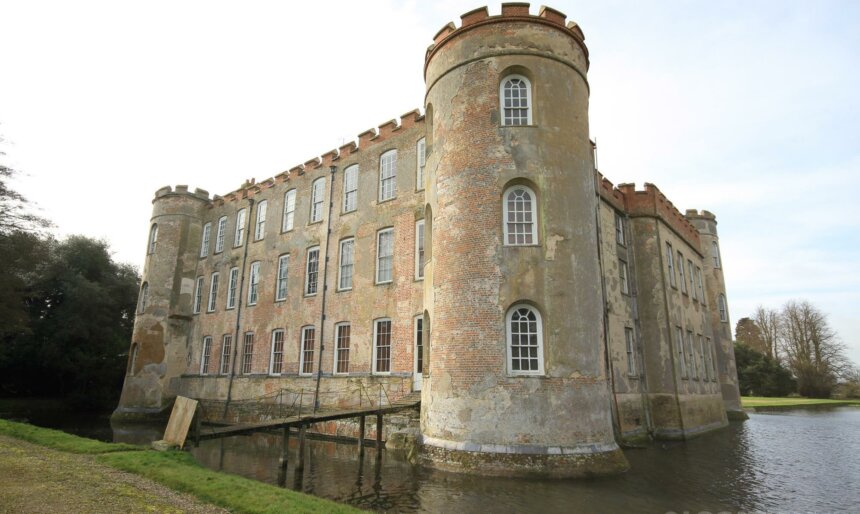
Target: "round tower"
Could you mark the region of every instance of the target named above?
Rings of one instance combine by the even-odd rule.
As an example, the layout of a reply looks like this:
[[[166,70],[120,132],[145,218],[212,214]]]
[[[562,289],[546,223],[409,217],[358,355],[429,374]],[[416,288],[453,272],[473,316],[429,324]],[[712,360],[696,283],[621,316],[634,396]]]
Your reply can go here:
[[[598,260],[594,166],[588,126],[588,55],[582,33],[575,23],[565,24],[565,15],[544,6],[536,17],[529,14],[528,4],[507,3],[499,16],[489,16],[486,7],[463,14],[461,28],[449,23],[435,36],[425,63],[427,130],[427,226],[428,260],[425,284],[426,329],[429,334],[429,371],[422,394],[422,454],[429,464],[449,469],[509,475],[538,473],[559,476],[577,476],[619,472],[628,465],[614,438],[601,338],[601,284]]]
[[[724,277],[717,230],[717,222],[714,214],[706,210],[699,211],[691,209],[686,211],[685,217],[695,226],[699,233],[705,258],[703,262],[703,273],[705,280],[707,310],[713,334],[717,373],[725,406],[729,419],[748,419],[741,406],[737,373]]]
[[[176,186],[174,190],[168,186],[157,191],[155,196],[136,316],[130,348],[127,372],[119,404],[113,415],[114,419],[132,419],[160,414],[171,406],[177,392],[171,388],[171,378],[179,377],[187,367],[187,339],[192,318],[192,309],[196,275],[201,241],[202,219],[209,202],[208,193],[199,189],[191,194],[186,186]]]

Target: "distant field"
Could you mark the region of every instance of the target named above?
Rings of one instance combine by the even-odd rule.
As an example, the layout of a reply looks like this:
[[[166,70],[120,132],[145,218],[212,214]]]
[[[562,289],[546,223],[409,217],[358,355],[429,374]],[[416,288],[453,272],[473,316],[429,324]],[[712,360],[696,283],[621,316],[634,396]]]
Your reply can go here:
[[[817,399],[798,397],[742,397],[742,406],[751,408],[758,407],[784,407],[803,406],[826,405],[860,405],[860,400],[845,400],[823,399]]]

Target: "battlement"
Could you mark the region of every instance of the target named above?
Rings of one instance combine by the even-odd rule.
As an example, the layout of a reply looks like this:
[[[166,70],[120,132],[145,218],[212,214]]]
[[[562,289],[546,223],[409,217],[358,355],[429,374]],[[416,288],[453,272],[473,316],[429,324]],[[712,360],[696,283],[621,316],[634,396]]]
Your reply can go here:
[[[594,172],[599,196],[615,208],[633,217],[640,216],[649,216],[658,218],[664,222],[693,248],[701,253],[701,244],[699,232],[687,217],[696,210],[687,211],[687,216],[681,213],[665,195],[654,184],[645,183],[645,190],[637,190],[634,183],[623,183],[615,186],[599,172]],[[706,210],[702,212],[709,215],[714,216]]]
[[[296,177],[320,168],[327,169],[337,161],[344,159],[360,151],[365,151],[371,147],[394,137],[403,131],[424,123],[425,117],[417,108],[394,119],[388,120],[377,127],[373,127],[359,134],[355,140],[306,161],[265,180],[257,184],[255,179],[250,179],[237,189],[223,196],[215,195],[213,200],[215,205],[221,206],[226,202],[230,202],[251,197],[263,190],[288,181]]]
[[[556,28],[573,38],[582,49],[587,60],[588,50],[584,43],[585,37],[580,27],[573,21],[567,22],[565,14],[547,6],[541,6],[537,15],[530,15],[529,10],[530,4],[520,2],[502,3],[500,15],[491,16],[486,6],[469,11],[461,15],[460,28],[450,21],[433,36],[433,43],[428,47],[425,57],[425,67],[435,53],[451,39],[476,27],[489,24],[512,21],[527,22],[542,24]]]
[[[191,193],[187,185],[177,185],[173,188],[168,185],[157,190],[154,195],[154,201],[163,197],[181,195],[190,196],[201,200],[210,201],[209,192],[203,189],[197,188]]]
[[[699,211],[695,209],[687,209],[684,216],[688,219],[704,219],[714,221],[716,220],[716,216],[709,211],[705,210]]]

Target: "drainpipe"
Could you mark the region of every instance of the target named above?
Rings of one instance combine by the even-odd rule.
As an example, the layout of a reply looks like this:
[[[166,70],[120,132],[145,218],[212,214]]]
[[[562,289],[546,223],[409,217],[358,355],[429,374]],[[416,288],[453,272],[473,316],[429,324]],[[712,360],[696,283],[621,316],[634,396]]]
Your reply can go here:
[[[321,319],[319,335],[319,351],[314,401],[314,407],[313,411],[315,414],[320,405],[319,396],[322,371],[322,361],[324,346],[324,330],[326,317],[327,274],[329,258],[329,245],[331,233],[331,225],[333,205],[334,179],[337,167],[332,165],[330,166],[329,203],[329,210],[327,218],[327,223],[325,253],[323,263],[323,277],[321,307]]]
[[[601,239],[600,206],[601,199],[597,188],[599,185],[595,183],[596,205],[596,222],[597,232],[596,236],[598,259],[601,281],[601,293],[602,305],[604,338],[603,336],[605,366],[609,382],[610,398],[610,410],[612,418],[614,436],[616,443],[620,446],[622,445],[620,424],[617,399],[615,392],[615,387],[614,372],[610,360],[609,335],[609,323],[605,280],[606,280],[602,259]]]
[[[248,252],[248,244],[251,237],[251,218],[255,201],[251,197],[248,201],[248,215],[246,216],[247,224],[244,241],[243,257],[240,275],[240,282],[236,297],[237,305],[237,310],[234,333],[234,342],[232,352],[230,371],[228,386],[227,396],[222,415],[222,419],[226,418],[228,409],[232,396],[232,387],[235,374],[235,366],[237,353],[240,342],[239,337],[242,306],[243,291],[246,272],[246,267]],[[229,277],[228,279],[228,289],[229,287]]]

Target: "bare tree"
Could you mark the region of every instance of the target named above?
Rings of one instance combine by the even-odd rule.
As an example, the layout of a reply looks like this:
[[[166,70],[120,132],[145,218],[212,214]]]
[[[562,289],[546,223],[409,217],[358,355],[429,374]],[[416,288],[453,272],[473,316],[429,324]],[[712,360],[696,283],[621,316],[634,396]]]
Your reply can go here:
[[[36,232],[49,227],[51,223],[44,218],[28,211],[28,200],[8,185],[8,181],[18,172],[0,161],[0,235],[7,234],[17,231]],[[0,151],[0,160],[6,156],[5,152]],[[5,142],[4,138],[0,135],[0,143]]]
[[[753,320],[758,329],[765,355],[767,355],[773,359],[779,361],[778,348],[778,338],[780,333],[781,319],[781,315],[777,310],[767,308],[760,304],[756,309],[753,315]]]
[[[798,391],[802,396],[817,397],[829,397],[839,378],[850,369],[850,362],[845,355],[845,346],[828,323],[826,315],[809,302],[792,300],[786,303],[782,309],[780,322],[778,326],[779,339],[789,367],[798,380]]]

